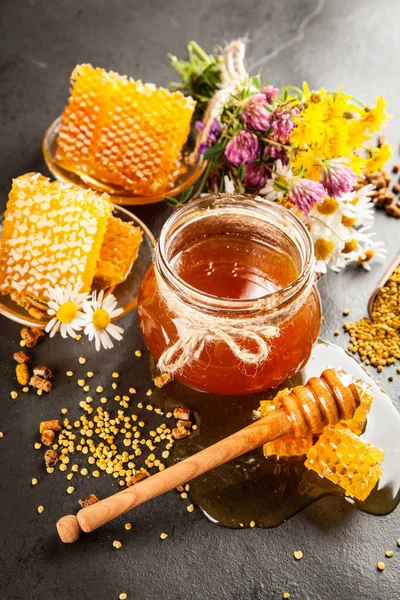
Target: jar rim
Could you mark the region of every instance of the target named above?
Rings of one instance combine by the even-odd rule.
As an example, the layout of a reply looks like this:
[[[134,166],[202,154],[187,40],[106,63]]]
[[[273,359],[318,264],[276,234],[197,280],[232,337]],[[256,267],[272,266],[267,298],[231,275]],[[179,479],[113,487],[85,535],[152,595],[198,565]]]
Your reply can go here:
[[[312,238],[304,223],[291,211],[284,207],[259,196],[253,196],[249,194],[221,193],[203,196],[191,201],[174,211],[164,224],[155,250],[155,263],[160,274],[179,296],[208,310],[228,311],[237,313],[264,310],[270,310],[288,304],[313,281],[315,270],[315,259]],[[181,277],[175,271],[171,266],[168,254],[168,237],[174,229],[179,227],[180,220],[183,227],[197,219],[213,215],[215,210],[227,211],[236,209],[244,211],[250,215],[265,220],[265,217],[274,217],[279,220],[281,224],[293,226],[300,235],[302,246],[302,264],[298,277],[286,286],[257,298],[251,299],[229,298],[217,296],[202,291],[189,284]]]

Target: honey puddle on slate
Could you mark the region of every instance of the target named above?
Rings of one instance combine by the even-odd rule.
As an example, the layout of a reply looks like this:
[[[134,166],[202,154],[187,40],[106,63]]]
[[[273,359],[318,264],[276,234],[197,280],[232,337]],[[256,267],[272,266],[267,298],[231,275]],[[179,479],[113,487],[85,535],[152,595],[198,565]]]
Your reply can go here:
[[[321,497],[328,495],[340,495],[345,498],[344,493],[339,487],[322,478],[304,467],[304,457],[286,459],[264,458],[260,448],[197,478],[190,483],[190,494],[194,503],[198,505],[209,519],[218,524],[229,527],[248,527],[252,520],[260,527],[275,527]],[[198,428],[187,438],[176,443],[170,455],[170,464],[186,458],[249,424],[254,418],[253,411],[259,407],[259,400],[273,397],[277,390],[250,396],[216,396],[194,390],[174,381],[163,389],[155,391],[152,397],[154,404],[168,409],[178,406],[184,406],[194,411]],[[385,450],[384,473],[380,481],[367,500],[363,502],[345,499],[363,511],[378,515],[385,515],[392,511],[400,501],[400,417],[388,396],[372,383],[375,397],[365,432],[361,437]],[[356,361],[338,346],[320,341],[316,344],[309,362],[304,370],[281,386],[290,387],[304,383],[312,376],[319,376],[324,369],[330,367],[341,368],[371,383],[370,379]]]

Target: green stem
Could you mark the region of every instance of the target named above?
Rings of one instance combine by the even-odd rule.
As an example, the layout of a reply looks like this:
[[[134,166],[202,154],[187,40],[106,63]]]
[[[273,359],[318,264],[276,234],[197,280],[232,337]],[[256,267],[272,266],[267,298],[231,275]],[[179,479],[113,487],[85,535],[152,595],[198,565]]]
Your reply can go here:
[[[303,91],[299,88],[296,86],[289,85],[287,86],[286,86],[279,88],[279,92],[283,91],[284,92],[287,90],[295,90],[302,95],[303,95]]]
[[[351,98],[363,108],[367,105],[366,104],[356,97],[352,95],[350,95]],[[326,94],[327,95],[337,96],[339,92],[335,92],[327,91]]]
[[[207,179],[210,171],[213,160],[210,160],[207,165],[203,175],[201,183],[198,190],[196,194],[196,196],[199,196],[202,192]]]
[[[292,146],[283,144],[284,143],[277,142],[268,138],[261,138],[266,144],[270,144],[278,146],[289,149]]]
[[[324,163],[324,160],[318,157],[307,150],[299,149],[298,148],[298,152],[304,153],[309,155],[310,156],[315,160],[321,165],[325,164]]]
[[[312,215],[311,214],[310,218],[315,220],[319,222],[319,223],[323,225],[333,233],[341,242],[345,243],[345,241],[335,230],[322,220],[319,218]]]
[[[189,52],[191,51],[197,53],[198,56],[203,60],[208,63],[210,62],[210,58],[208,54],[199,46],[197,42],[193,41],[190,41],[188,45]]]

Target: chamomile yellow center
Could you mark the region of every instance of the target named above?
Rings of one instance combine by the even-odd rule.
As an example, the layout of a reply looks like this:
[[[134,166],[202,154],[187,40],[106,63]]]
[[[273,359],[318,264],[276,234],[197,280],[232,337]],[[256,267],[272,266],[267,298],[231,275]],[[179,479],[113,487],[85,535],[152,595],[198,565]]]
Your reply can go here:
[[[344,215],[343,214],[341,221],[342,224],[347,227],[351,227],[355,224],[356,220],[355,218]]]
[[[69,301],[62,304],[58,310],[57,309],[56,315],[57,319],[62,323],[67,324],[71,323],[76,317],[78,312],[78,306],[73,302]]]
[[[359,256],[358,258],[358,262],[363,263],[370,261],[374,256],[375,254],[375,252],[371,249],[365,251],[364,255]]]
[[[324,215],[328,215],[332,214],[338,209],[339,205],[336,199],[334,198],[326,198],[322,204],[316,206],[319,213]]]
[[[354,238],[350,240],[345,242],[344,247],[342,251],[342,253],[347,254],[353,252],[357,247],[357,242]]]
[[[327,240],[323,238],[318,238],[314,245],[315,255],[318,260],[325,260],[334,249],[335,245],[331,240]]]
[[[94,311],[92,318],[92,322],[94,326],[97,330],[101,330],[106,329],[108,325],[109,325],[111,320],[110,315],[107,311],[101,308],[99,308]]]

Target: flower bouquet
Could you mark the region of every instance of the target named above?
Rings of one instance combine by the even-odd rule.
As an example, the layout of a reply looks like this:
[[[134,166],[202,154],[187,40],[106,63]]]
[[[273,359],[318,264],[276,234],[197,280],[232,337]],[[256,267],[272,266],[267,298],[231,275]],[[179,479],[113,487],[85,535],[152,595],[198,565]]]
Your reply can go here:
[[[370,228],[374,219],[373,186],[365,179],[366,175],[380,170],[391,155],[391,146],[383,141],[377,145],[372,142],[372,137],[387,120],[386,103],[381,95],[372,108],[340,89],[334,92],[321,89],[313,92],[305,82],[302,88],[288,86],[279,89],[268,83],[262,83],[259,75],[249,77],[244,67],[244,43],[238,39],[217,55],[207,55],[193,42],[189,45],[190,55],[188,62],[169,57],[181,76],[180,90],[193,95],[205,109],[202,119],[195,123],[200,132],[197,149],[208,162],[200,191],[234,191],[251,193],[279,203],[292,210],[306,223],[314,242],[318,272],[326,272],[327,268],[337,271],[354,261],[369,270],[371,259],[385,257],[383,243],[376,240]]]

